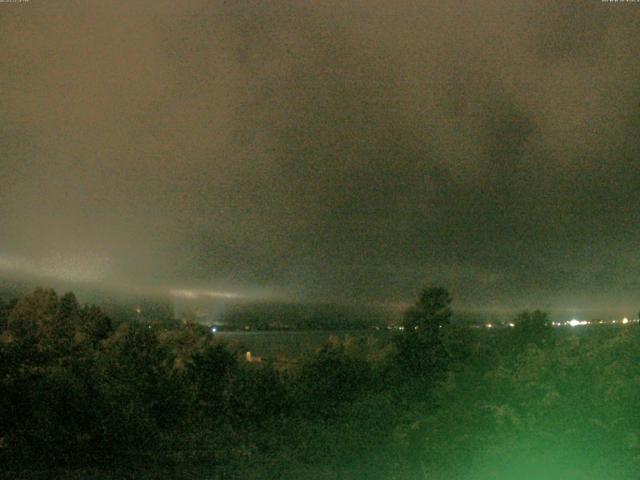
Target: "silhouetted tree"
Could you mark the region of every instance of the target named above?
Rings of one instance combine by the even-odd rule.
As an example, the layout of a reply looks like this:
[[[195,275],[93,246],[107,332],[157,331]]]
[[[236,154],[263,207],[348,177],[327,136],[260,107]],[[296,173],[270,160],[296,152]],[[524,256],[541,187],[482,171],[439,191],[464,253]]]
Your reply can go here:
[[[53,348],[52,341],[57,338],[55,328],[59,306],[59,299],[54,290],[38,288],[32,293],[21,298],[9,314],[7,325],[11,343],[25,350],[37,350],[41,352],[47,352]],[[37,343],[38,348],[34,349]]]
[[[532,343],[538,346],[542,346],[548,343],[551,339],[553,335],[553,328],[548,313],[538,310],[532,312],[528,311],[521,312],[517,315],[513,322],[515,326],[513,330],[513,344],[517,347]]]
[[[192,353],[190,361],[185,365],[186,377],[195,391],[195,397],[200,407],[213,415],[218,415],[221,410],[225,388],[231,376],[237,370],[237,358],[225,348],[223,344],[208,344],[196,352]]]
[[[68,292],[61,296],[59,302],[58,314],[60,318],[65,318],[72,319],[76,320],[79,315],[80,307],[75,294],[71,292]]]
[[[404,325],[406,329],[414,329],[423,332],[438,333],[438,329],[449,325],[452,313],[450,307],[452,299],[449,293],[446,289],[440,287],[424,288],[420,293],[415,305],[406,312]]]
[[[4,332],[7,326],[9,313],[11,309],[10,308],[8,303],[1,299],[0,300],[0,336]]]
[[[245,364],[238,368],[230,378],[225,393],[225,411],[227,418],[234,419],[240,425],[247,427],[259,425],[285,410],[286,398],[284,387],[278,374],[268,362],[263,364]]]
[[[79,328],[79,333],[95,347],[98,343],[108,338],[113,333],[113,329],[111,319],[103,313],[103,311],[98,307],[94,305],[86,305],[81,309],[80,316],[81,318]]]
[[[448,365],[449,355],[444,345],[442,330],[449,325],[451,316],[450,306],[452,299],[448,291],[442,287],[424,288],[420,293],[415,306],[406,312],[403,325],[404,330],[395,340],[397,352],[396,359],[403,372],[419,378],[428,384],[433,384],[445,376]]]
[[[325,413],[325,409],[333,409],[353,401],[372,384],[372,373],[370,365],[365,359],[355,355],[349,355],[345,350],[344,344],[336,337],[332,337],[318,352],[303,364],[297,380],[297,389],[300,394],[299,401],[303,409],[312,414]]]
[[[105,343],[100,368],[100,396],[103,401],[102,405],[103,427],[107,443],[116,446],[124,451],[131,448],[149,448],[157,438],[156,434],[174,424],[178,419],[182,409],[180,385],[173,371],[174,357],[167,347],[159,342],[158,335],[150,326],[133,323],[126,323],[121,325]]]

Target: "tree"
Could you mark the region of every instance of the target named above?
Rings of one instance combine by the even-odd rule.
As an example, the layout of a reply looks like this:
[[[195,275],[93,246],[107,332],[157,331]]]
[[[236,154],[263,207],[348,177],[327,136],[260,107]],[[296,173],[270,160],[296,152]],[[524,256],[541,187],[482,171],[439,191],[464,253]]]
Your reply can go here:
[[[166,346],[161,344],[155,331],[149,326],[130,322],[122,324],[103,344],[104,350],[100,357],[99,374],[99,397],[103,399],[100,413],[104,423],[102,427],[105,433],[106,443],[124,450],[133,446],[148,446],[157,439],[153,434],[170,426],[178,419],[183,407],[178,379],[172,373],[174,362],[174,356]]]
[[[405,329],[415,330],[423,332],[436,333],[441,328],[449,325],[452,312],[450,306],[452,299],[449,293],[446,289],[439,287],[434,287],[430,288],[426,288],[421,291],[414,307],[406,312],[404,325]]]
[[[68,292],[61,296],[59,302],[58,315],[60,318],[74,320],[74,324],[79,314],[80,307],[75,294],[71,292]]]
[[[524,311],[518,314],[514,320],[514,344],[522,346],[531,343],[541,347],[548,343],[552,339],[553,330],[550,318],[548,313],[538,310],[532,312]]]
[[[8,304],[0,298],[0,336],[4,332],[7,326],[9,313],[12,307],[10,308]]]
[[[42,341],[43,337],[49,340],[54,336],[59,303],[58,297],[54,290],[38,288],[32,293],[21,298],[9,314],[7,327],[13,339],[19,341],[30,343],[34,343],[39,340]]]
[[[108,338],[113,331],[112,323],[109,317],[105,315],[101,309],[94,305],[86,305],[80,310],[81,322],[79,328],[79,332],[85,340],[89,341],[94,347],[100,342]]]
[[[354,401],[372,385],[372,372],[369,363],[359,355],[351,355],[345,351],[345,346],[339,338],[331,337],[327,343],[314,355],[302,364],[296,384],[300,396],[299,401],[303,408],[313,414],[324,414],[328,409],[334,411],[338,408]]]
[[[403,325],[404,330],[395,340],[397,353],[396,358],[402,371],[421,378],[429,384],[433,383],[442,379],[446,373],[449,357],[443,341],[442,329],[449,325],[451,316],[450,306],[452,299],[448,291],[440,287],[424,288],[420,293],[414,307],[406,312]]]
[[[225,389],[230,378],[237,371],[237,358],[220,343],[214,344],[209,343],[203,346],[195,352],[191,352],[190,359],[186,366],[186,376],[189,383],[194,389],[199,406],[213,414],[219,414],[223,400]]]

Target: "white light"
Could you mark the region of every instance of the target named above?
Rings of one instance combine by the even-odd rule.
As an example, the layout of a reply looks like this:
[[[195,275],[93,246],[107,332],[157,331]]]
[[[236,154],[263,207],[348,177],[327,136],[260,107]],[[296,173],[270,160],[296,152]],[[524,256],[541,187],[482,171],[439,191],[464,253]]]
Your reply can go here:
[[[628,318],[624,317],[626,318],[623,318],[622,323],[624,324],[628,324],[629,322]]]
[[[575,327],[582,324],[582,323],[575,319],[572,319],[572,320],[568,322],[571,327]]]
[[[486,325],[487,328],[491,328],[494,326],[490,323],[489,323],[487,324]]]
[[[508,323],[509,327],[513,328],[514,326],[515,328],[515,324],[513,323],[509,323],[509,325]]]
[[[212,333],[216,333],[217,332],[217,328],[216,327],[212,327],[211,330]]]

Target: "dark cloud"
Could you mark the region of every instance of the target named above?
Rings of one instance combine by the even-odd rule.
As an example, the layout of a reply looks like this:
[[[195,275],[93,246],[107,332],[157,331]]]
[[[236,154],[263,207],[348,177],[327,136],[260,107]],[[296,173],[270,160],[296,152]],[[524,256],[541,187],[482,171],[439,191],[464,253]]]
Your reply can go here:
[[[634,306],[640,227],[639,61],[640,11],[634,5],[594,2],[469,2],[461,4],[404,1],[345,2],[252,1],[230,2],[88,2],[5,4],[0,9],[0,149],[0,223],[0,255],[28,260],[30,268],[101,279],[108,283],[179,286],[204,285],[240,290],[262,288],[296,298],[396,302],[408,299],[424,281],[449,285],[462,306],[508,308],[537,305],[617,311]]]

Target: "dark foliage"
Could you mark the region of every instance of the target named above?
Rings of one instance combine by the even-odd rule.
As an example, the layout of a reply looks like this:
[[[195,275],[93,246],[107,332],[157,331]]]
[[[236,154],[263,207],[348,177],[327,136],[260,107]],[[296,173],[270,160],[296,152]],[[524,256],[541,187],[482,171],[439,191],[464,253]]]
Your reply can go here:
[[[418,396],[423,395],[425,390],[429,390],[445,377],[449,361],[449,352],[445,345],[444,335],[450,322],[451,314],[450,304],[452,300],[450,294],[443,288],[435,287],[422,290],[414,307],[406,313],[402,333],[395,338],[396,350],[396,362],[401,371],[419,385],[417,392]]]
[[[514,328],[490,331],[449,326],[451,298],[445,289],[422,290],[415,307],[407,313],[402,333],[386,346],[362,339],[331,339],[319,351],[287,364],[248,361],[215,339],[207,329],[190,322],[171,328],[148,322],[124,321],[113,331],[110,320],[96,307],[80,305],[73,294],[59,295],[44,288],[0,307],[0,478],[70,478],[359,479],[509,479],[514,478],[633,479],[640,466],[639,424],[636,409],[640,371],[640,335],[635,325],[586,329],[552,329],[547,314],[538,311],[517,316]]]
[[[541,347],[552,341],[553,337],[553,329],[548,313],[537,310],[532,312],[526,311],[520,313],[513,321],[514,325],[512,343],[517,348],[521,348],[531,343]]]

